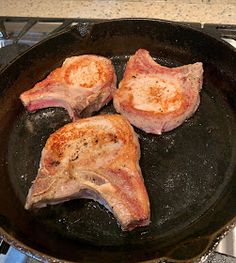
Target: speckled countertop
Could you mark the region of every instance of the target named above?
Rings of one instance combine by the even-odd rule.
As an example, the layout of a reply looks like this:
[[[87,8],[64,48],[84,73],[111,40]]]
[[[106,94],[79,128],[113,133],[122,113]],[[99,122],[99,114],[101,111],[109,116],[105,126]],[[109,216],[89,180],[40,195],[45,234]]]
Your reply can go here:
[[[102,0],[89,0],[85,1],[73,0],[17,0],[0,0],[0,16],[25,16],[48,17],[69,17],[92,18],[104,18],[106,19],[126,17],[140,17],[157,18],[178,21],[187,21],[207,23],[219,23],[236,24],[236,0],[166,0],[138,1],[112,0],[108,1]]]

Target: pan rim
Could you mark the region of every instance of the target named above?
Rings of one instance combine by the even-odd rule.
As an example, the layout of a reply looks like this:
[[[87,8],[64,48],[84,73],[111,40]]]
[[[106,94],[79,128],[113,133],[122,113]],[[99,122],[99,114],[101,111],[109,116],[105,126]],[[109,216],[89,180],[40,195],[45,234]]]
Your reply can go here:
[[[197,28],[194,28],[189,24],[185,22],[174,21],[161,19],[151,18],[135,18],[123,17],[125,18],[106,19],[108,20],[102,19],[91,19],[81,18],[81,21],[85,20],[91,22],[92,26],[97,25],[105,24],[113,22],[135,21],[144,21],[161,23],[179,26],[190,30],[195,31],[201,34],[206,35],[212,39],[222,44],[228,48],[236,54],[236,49],[234,48],[227,42],[222,39],[212,35],[207,32],[204,32]],[[74,25],[67,29],[67,28],[52,35],[40,41],[36,44],[30,47],[23,52],[15,58],[7,65],[0,69],[0,75],[19,59],[32,50],[42,44],[50,40],[59,36],[67,33],[76,29],[78,25]]]
[[[62,262],[62,259],[54,257],[42,252],[36,250],[26,245],[6,232],[1,226],[0,228],[0,234],[1,238],[11,246],[12,246],[18,250],[26,255],[38,260],[42,261],[52,261],[56,263],[58,263]],[[236,215],[230,222],[226,224],[220,229],[218,231],[211,235],[211,238],[208,244],[204,249],[201,254],[191,258],[191,260],[199,260],[202,258],[207,259],[214,251],[221,240],[232,230],[236,227]],[[166,256],[161,256],[163,257],[157,257],[150,260],[158,260],[159,263],[163,260],[165,260],[170,261],[178,263],[183,262],[188,262],[190,259],[187,260],[181,260]],[[68,263],[72,263],[79,262],[81,261],[72,261],[64,260],[63,258],[63,262]],[[143,262],[149,262],[149,260],[144,260],[146,261],[140,261]]]

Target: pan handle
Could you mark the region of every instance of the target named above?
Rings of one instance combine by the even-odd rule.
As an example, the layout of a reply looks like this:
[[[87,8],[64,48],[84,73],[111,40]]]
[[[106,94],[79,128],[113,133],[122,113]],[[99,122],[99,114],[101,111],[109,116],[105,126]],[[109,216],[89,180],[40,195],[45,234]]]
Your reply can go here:
[[[0,239],[0,254],[2,254],[6,255],[6,253],[7,253],[10,246],[9,244],[5,242],[1,237]]]
[[[76,26],[77,30],[79,33],[80,37],[84,38],[88,35],[90,34],[91,30],[95,23],[90,21],[85,21],[87,22],[78,22],[78,24]]]
[[[50,36],[58,33],[62,33],[68,31],[69,29],[75,31],[77,35],[78,32],[80,34],[78,35],[82,38],[85,38],[91,31],[91,30],[94,25],[95,24],[101,22],[101,20],[92,19],[84,20],[78,20],[76,21],[72,19],[66,19],[61,25],[51,32],[50,32],[48,36]]]

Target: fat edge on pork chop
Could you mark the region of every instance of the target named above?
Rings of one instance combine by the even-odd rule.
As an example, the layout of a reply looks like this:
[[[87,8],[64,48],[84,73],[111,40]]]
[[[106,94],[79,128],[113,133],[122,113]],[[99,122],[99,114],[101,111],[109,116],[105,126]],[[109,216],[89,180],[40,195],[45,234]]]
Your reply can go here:
[[[81,119],[77,121],[66,125],[50,135],[42,152],[38,174],[29,191],[26,201],[25,208],[28,209],[35,207],[44,207],[50,204],[55,204],[78,198],[87,198],[95,200],[104,205],[114,214],[121,226],[122,230],[128,231],[140,226],[145,226],[149,224],[150,220],[150,207],[149,200],[139,164],[140,150],[138,139],[132,127],[126,119],[120,115],[117,114],[113,115],[102,115]]]
[[[90,116],[92,113],[97,111],[112,99],[112,94],[116,88],[116,82],[117,80],[114,68],[110,59],[101,56],[93,55],[79,55],[81,56],[76,56],[65,59],[62,66],[51,72],[43,81],[39,82],[32,88],[24,92],[19,96],[23,104],[29,112],[33,112],[43,108],[54,107],[61,107],[66,109],[72,120],[75,120],[81,116]]]
[[[199,106],[200,100],[200,91],[202,87],[203,75],[203,67],[201,62],[196,63],[174,68],[165,67],[160,65],[153,60],[148,51],[140,48],[128,61],[123,78],[119,84],[119,88],[115,92],[113,98],[113,103],[116,110],[128,119],[130,123],[148,133],[159,134],[163,132],[169,131],[179,126],[188,118],[192,116]]]

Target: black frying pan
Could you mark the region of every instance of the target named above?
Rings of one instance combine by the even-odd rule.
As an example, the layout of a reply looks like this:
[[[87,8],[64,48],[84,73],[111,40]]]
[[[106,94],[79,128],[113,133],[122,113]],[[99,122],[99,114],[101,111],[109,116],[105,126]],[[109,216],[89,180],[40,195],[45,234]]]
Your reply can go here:
[[[74,27],[67,32],[55,36],[33,48],[11,64],[0,76],[1,95],[0,100],[0,201],[0,233],[5,240],[25,252],[43,260],[61,260],[85,262],[131,262],[166,258],[171,261],[192,260],[206,254],[209,249],[213,249],[218,239],[236,220],[236,52],[226,44],[207,35],[187,27],[172,23],[153,20],[116,20],[79,27]],[[204,62],[204,80],[200,106],[195,115],[178,128],[161,136],[151,135],[136,129],[139,136],[142,153],[140,163],[151,204],[151,222],[150,226],[137,229],[131,232],[122,232],[115,219],[105,208],[90,200],[75,200],[31,212],[23,210],[27,192],[37,172],[41,151],[49,134],[71,120],[63,109],[48,108],[32,114],[26,112],[19,99],[19,95],[47,76],[51,71],[60,65],[66,57],[82,54],[97,54],[111,58],[115,66],[120,81],[127,59],[139,48],[146,48],[160,64],[172,67],[199,61]],[[114,111],[111,103],[100,111],[103,113]]]

